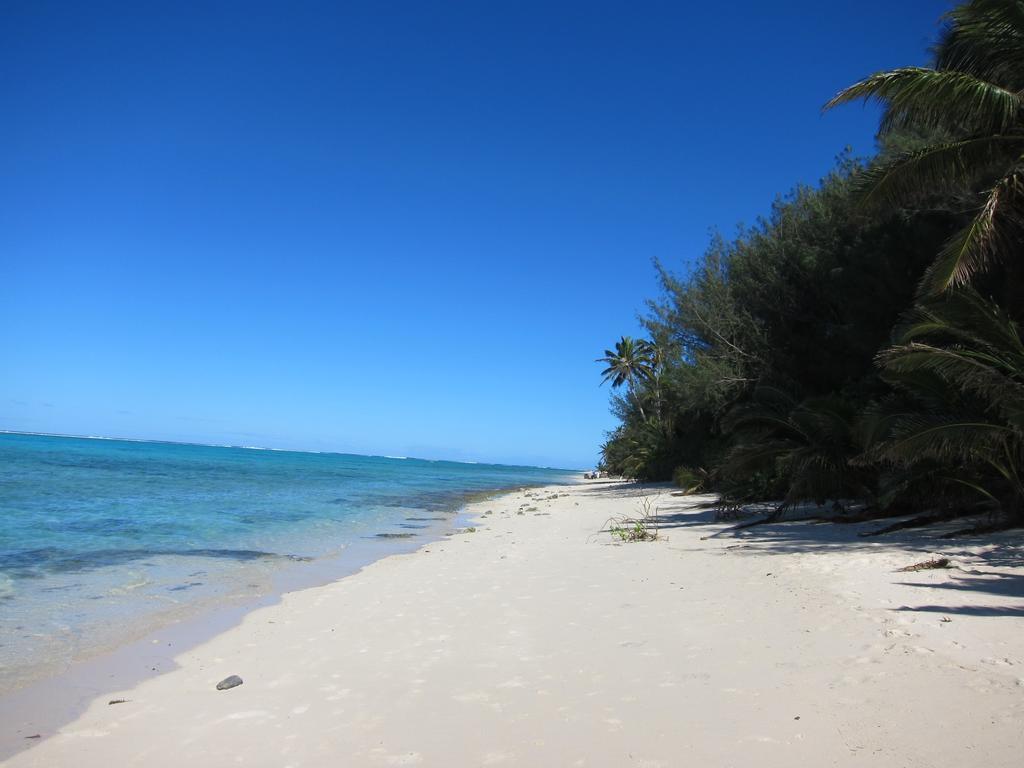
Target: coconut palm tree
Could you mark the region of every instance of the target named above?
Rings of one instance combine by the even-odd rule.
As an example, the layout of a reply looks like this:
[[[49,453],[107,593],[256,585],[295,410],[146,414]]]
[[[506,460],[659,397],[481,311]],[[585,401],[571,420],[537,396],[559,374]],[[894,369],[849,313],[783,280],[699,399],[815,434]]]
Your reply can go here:
[[[962,486],[967,485],[1011,520],[1024,521],[1024,342],[1019,328],[1006,311],[969,289],[961,289],[914,309],[898,332],[897,344],[881,353],[878,359],[889,382],[914,396],[919,407],[892,415],[888,437],[870,451],[877,457],[905,468],[929,461],[958,468],[956,476],[947,480]]]
[[[959,192],[974,218],[948,241],[921,282],[922,295],[936,294],[966,284],[998,263],[1005,269],[1010,302],[1024,301],[1024,258],[1020,244],[1024,238],[1024,0],[971,0],[950,12],[931,67],[908,67],[879,72],[841,91],[825,105],[825,110],[855,100],[876,100],[886,107],[879,130],[881,136],[909,130],[943,138],[869,169],[864,175],[865,202],[882,205],[907,203],[911,198],[941,192]]]
[[[781,484],[782,502],[765,521],[779,520],[787,508],[799,502],[811,500],[822,506],[828,499],[837,504],[844,498],[866,498],[872,496],[869,470],[851,465],[850,460],[863,450],[855,407],[838,395],[811,398],[798,402],[784,390],[762,384],[755,389],[750,400],[734,407],[723,420],[723,430],[736,435],[736,441],[720,471],[726,494],[738,501],[763,500],[763,495],[775,483]]]
[[[646,353],[649,372],[647,378],[647,383],[652,391],[656,410],[655,418],[659,428],[664,435],[669,436],[671,432],[671,426],[670,421],[667,417],[665,399],[666,377],[669,361],[669,345],[665,339],[659,339],[655,337],[650,341],[641,342],[646,345]]]
[[[646,340],[635,340],[628,336],[623,336],[615,345],[615,350],[606,349],[603,357],[596,359],[607,366],[602,372],[602,384],[610,381],[613,389],[626,385],[631,398],[639,410],[642,419],[646,421],[646,415],[637,393],[637,386],[650,380],[654,372],[651,356],[651,345]]]

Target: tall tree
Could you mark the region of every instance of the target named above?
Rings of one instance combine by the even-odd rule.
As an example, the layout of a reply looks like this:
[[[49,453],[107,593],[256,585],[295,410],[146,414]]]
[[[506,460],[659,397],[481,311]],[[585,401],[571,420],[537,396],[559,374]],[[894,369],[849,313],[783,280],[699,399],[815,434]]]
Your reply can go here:
[[[650,343],[644,340],[635,340],[628,336],[623,336],[615,345],[615,350],[606,349],[604,356],[595,360],[608,366],[602,371],[602,384],[610,381],[613,389],[626,385],[631,398],[639,410],[642,418],[646,421],[646,415],[638,395],[638,385],[651,379],[654,373]]]
[[[1024,0],[971,0],[950,12],[931,67],[908,67],[879,72],[841,91],[827,103],[825,109],[856,100],[876,100],[885,106],[879,136],[907,130],[942,137],[921,148],[903,154],[864,173],[866,203],[901,204],[938,192],[958,194],[974,218],[947,242],[921,282],[922,294],[936,294],[968,283],[997,264],[1004,268],[1007,306],[1024,300],[1024,257],[1019,246],[1024,236]]]

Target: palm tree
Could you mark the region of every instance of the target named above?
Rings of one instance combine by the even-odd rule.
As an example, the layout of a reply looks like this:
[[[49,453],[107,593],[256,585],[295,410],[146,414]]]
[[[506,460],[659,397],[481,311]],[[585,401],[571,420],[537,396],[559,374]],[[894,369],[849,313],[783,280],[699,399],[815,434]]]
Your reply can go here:
[[[668,343],[663,339],[655,338],[648,342],[640,342],[646,344],[646,350],[649,367],[648,382],[653,393],[656,410],[656,421],[661,431],[667,436],[671,434],[670,423],[666,416],[665,399],[664,395],[666,374],[668,363]]]
[[[863,450],[856,408],[839,395],[809,398],[799,402],[783,390],[765,385],[755,389],[750,400],[734,407],[723,420],[723,430],[736,436],[736,441],[720,471],[727,495],[738,501],[763,500],[763,494],[772,492],[772,486],[781,481],[782,502],[764,522],[779,520],[787,508],[801,501],[812,500],[821,506],[829,499],[838,504],[845,498],[864,498],[873,496],[870,471],[851,465],[850,460]]]
[[[615,345],[615,350],[606,349],[604,356],[595,360],[608,366],[602,371],[602,384],[610,381],[612,387],[617,389],[625,384],[631,397],[638,408],[642,419],[646,421],[646,415],[637,394],[638,384],[649,381],[654,373],[651,357],[651,345],[646,340],[636,340],[624,335]]]
[[[872,450],[878,457],[906,467],[929,461],[961,467],[967,479],[959,477],[951,481],[970,488],[1011,519],[1024,520],[1024,344],[1019,327],[1004,310],[969,289],[959,289],[940,301],[933,301],[914,310],[900,330],[897,343],[878,357],[887,378],[896,386],[917,396],[919,408],[893,416],[889,437]]]
[[[865,172],[865,203],[900,204],[914,196],[953,191],[964,195],[973,220],[947,242],[921,283],[922,295],[933,295],[970,282],[976,276],[1001,263],[1006,270],[1008,294],[1011,302],[1020,302],[1024,265],[1019,244],[1024,236],[1024,0],[971,0],[950,12],[931,67],[908,67],[876,73],[838,93],[824,109],[856,100],[876,100],[886,107],[879,131],[881,136],[911,130],[943,137],[918,150],[906,152]]]

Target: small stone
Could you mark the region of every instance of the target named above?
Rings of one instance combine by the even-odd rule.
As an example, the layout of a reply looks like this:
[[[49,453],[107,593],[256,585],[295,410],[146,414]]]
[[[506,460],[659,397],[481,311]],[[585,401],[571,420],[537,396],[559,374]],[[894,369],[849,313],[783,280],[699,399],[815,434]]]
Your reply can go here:
[[[218,683],[216,687],[219,690],[227,690],[242,685],[244,680],[236,675],[231,675]]]

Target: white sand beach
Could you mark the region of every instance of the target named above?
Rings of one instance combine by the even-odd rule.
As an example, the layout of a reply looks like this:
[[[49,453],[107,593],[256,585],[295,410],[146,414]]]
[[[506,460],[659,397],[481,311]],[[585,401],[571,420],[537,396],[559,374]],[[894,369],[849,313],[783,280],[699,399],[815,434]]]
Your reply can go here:
[[[671,489],[598,482],[513,493],[475,506],[477,528],[381,561],[333,584],[286,594],[280,603],[250,613],[240,624],[176,658],[178,667],[127,690],[111,690],[55,733],[34,731],[32,722],[4,723],[4,729],[41,737],[6,763],[11,766],[396,766],[987,766],[1020,766],[1024,757],[1024,550],[1018,537],[942,541],[929,530],[866,540],[856,534],[877,525],[787,524],[722,535],[727,525],[711,522],[710,497],[673,495]],[[650,497],[664,524],[656,541],[617,544],[603,527],[611,516],[636,514],[642,496]],[[901,573],[896,569],[943,555],[951,568]],[[230,675],[240,675],[244,685],[220,692],[215,685]]]

